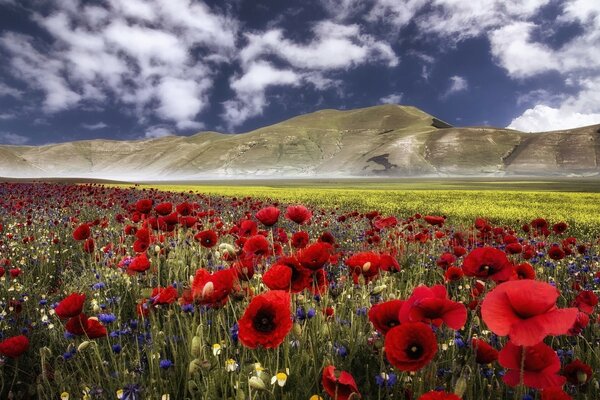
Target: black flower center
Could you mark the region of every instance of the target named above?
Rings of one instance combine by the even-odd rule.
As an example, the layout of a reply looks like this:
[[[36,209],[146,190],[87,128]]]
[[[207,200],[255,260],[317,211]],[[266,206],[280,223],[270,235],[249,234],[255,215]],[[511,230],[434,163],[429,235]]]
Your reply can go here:
[[[409,358],[415,360],[420,358],[423,354],[423,348],[420,344],[416,343],[417,344],[410,344],[406,349],[406,353]]]
[[[274,315],[266,310],[262,310],[258,312],[253,321],[253,325],[254,329],[260,332],[267,333],[273,331],[275,328]]]
[[[480,272],[483,273],[489,274],[493,272],[494,271],[492,266],[486,265],[482,265],[480,268]]]

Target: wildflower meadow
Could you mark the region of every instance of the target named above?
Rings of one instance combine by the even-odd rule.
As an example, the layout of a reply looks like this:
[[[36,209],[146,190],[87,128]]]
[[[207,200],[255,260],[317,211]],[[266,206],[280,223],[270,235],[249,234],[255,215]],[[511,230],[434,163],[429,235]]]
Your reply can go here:
[[[308,198],[226,195],[92,184],[0,183],[0,399],[235,399],[340,400],[353,399],[447,400],[512,399],[600,399],[598,295],[600,281],[599,242],[594,204],[560,201],[563,210],[552,215],[552,209],[522,207],[522,214],[507,205],[499,205],[488,215],[485,208],[469,208],[465,216],[398,207],[391,209],[392,197],[356,204],[334,199],[320,205]],[[497,218],[503,206],[511,211],[510,218]],[[582,218],[571,218],[566,207],[577,211]]]

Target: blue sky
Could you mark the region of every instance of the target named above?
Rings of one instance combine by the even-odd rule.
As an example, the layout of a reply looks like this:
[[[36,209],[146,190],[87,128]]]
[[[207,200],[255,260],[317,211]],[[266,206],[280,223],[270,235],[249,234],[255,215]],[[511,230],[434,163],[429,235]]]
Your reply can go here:
[[[0,143],[33,145],[95,138],[138,139],[158,137],[171,134],[188,135],[204,130],[237,133],[272,124],[293,116],[326,108],[349,109],[388,103],[414,105],[454,125],[488,125],[532,131],[559,129],[600,123],[600,2],[596,0],[491,0],[469,1],[445,0],[311,0],[301,1],[269,0],[207,1],[193,0],[0,0]]]

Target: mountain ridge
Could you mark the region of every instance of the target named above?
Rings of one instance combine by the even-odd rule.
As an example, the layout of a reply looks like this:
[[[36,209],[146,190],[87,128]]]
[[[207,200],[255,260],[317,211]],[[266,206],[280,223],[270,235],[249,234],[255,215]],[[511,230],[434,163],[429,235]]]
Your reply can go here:
[[[240,134],[229,134],[203,130],[191,136],[169,136],[159,138],[121,141],[117,140],[94,139],[35,146],[0,146],[0,176],[19,178],[52,177],[70,177],[131,180],[273,177],[448,176],[503,175],[600,175],[600,125],[538,133],[521,132],[513,129],[486,127],[454,127],[416,107],[395,105],[381,105],[353,110],[322,110],[293,117],[284,121]]]

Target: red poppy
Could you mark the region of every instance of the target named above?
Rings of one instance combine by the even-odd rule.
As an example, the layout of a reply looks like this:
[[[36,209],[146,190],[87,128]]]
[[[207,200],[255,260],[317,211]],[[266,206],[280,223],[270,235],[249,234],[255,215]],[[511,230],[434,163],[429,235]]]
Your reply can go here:
[[[137,201],[135,205],[136,211],[142,214],[148,214],[152,210],[153,200],[151,199],[142,199]]]
[[[436,390],[425,393],[418,398],[418,400],[461,400],[461,398],[455,394],[443,391],[434,391]]]
[[[64,319],[71,318],[79,315],[82,311],[83,307],[86,297],[86,295],[82,293],[73,293],[61,301],[54,310],[56,314],[59,318]]]
[[[297,293],[303,291],[310,283],[310,272],[301,266],[299,262],[293,257],[283,257],[278,260],[276,264],[270,267],[263,276],[263,281],[270,290],[289,290],[293,293]]]
[[[507,253],[512,254],[520,254],[523,250],[523,246],[519,243],[516,242],[507,244],[505,249]]]
[[[392,365],[402,371],[416,371],[422,368],[430,362],[438,351],[436,337],[431,328],[427,325],[421,322],[407,322],[395,327],[388,331],[385,337],[385,353],[388,360]]]
[[[395,257],[389,254],[380,254],[379,258],[380,268],[382,270],[390,272],[397,272],[401,270],[401,269],[400,265]]]
[[[573,324],[577,315],[577,308],[557,309],[556,302],[560,292],[550,284],[533,280],[516,280],[503,283],[499,285],[487,294],[482,304],[482,316],[489,329],[501,336],[509,335],[515,345],[531,346],[540,342],[548,335],[559,335],[566,334]]]
[[[173,286],[169,286],[165,288],[154,288],[151,295],[152,303],[155,305],[161,305],[172,304],[177,298],[178,294],[177,290]]]
[[[591,378],[593,374],[592,368],[578,359],[577,359],[565,366],[563,370],[563,374],[567,379],[568,382],[575,385],[583,385],[587,383]]]
[[[428,223],[433,226],[441,226],[443,225],[445,221],[445,217],[443,216],[426,216],[422,218]]]
[[[128,271],[131,272],[143,272],[149,269],[151,265],[149,260],[146,254],[142,253],[134,258],[133,259],[128,266]]]
[[[398,221],[396,217],[392,216],[385,218],[377,218],[374,222],[374,226],[379,229],[384,229],[390,227],[395,227],[398,223]]]
[[[483,248],[477,248],[471,251],[465,258],[463,262],[463,271],[467,276],[471,276],[483,279],[491,279],[498,283],[510,279],[513,272],[513,267],[511,263],[504,252],[495,248],[489,247]]]
[[[84,328],[87,322],[88,317],[82,313],[77,316],[70,318],[65,325],[65,330],[71,334],[79,336],[84,334]]]
[[[312,217],[312,212],[302,205],[292,205],[287,207],[285,217],[290,220],[300,225],[307,223]]]
[[[278,220],[280,215],[280,210],[276,207],[271,206],[260,209],[255,215],[255,216],[263,225],[268,226],[272,226],[276,224]]]
[[[391,300],[386,302],[380,303],[372,306],[368,313],[368,317],[376,330],[385,335],[389,330],[400,324],[399,317],[398,319],[399,312],[404,302],[403,300]]]
[[[323,369],[322,378],[322,384],[324,389],[328,395],[337,400],[348,400],[352,395],[360,397],[360,394],[356,383],[352,375],[345,371],[337,370],[332,364]]]
[[[95,243],[93,239],[91,238],[89,238],[83,242],[83,248],[84,252],[89,253],[93,253],[95,249]]]
[[[169,215],[172,211],[173,207],[172,203],[168,202],[164,202],[159,204],[154,207],[154,209],[158,215],[164,216]]]
[[[535,271],[529,263],[525,262],[521,263],[514,266],[514,271],[518,279],[535,279],[536,276]]]
[[[300,249],[304,248],[308,245],[309,241],[309,236],[307,232],[302,231],[298,231],[293,234],[291,240],[291,244],[293,248]]]
[[[503,379],[506,384],[512,387],[519,385],[522,376],[524,385],[534,388],[539,389],[561,386],[565,383],[566,379],[564,376],[558,375],[560,368],[560,359],[554,350],[543,342],[541,342],[533,346],[525,347],[516,345],[510,340],[499,353],[498,360],[501,366],[507,369]]]
[[[572,400],[572,397],[567,394],[561,387],[553,387],[551,388],[547,388],[542,390],[541,395],[541,400]]]
[[[420,321],[430,323],[439,326],[443,323],[453,329],[459,329],[463,327],[467,318],[467,311],[465,306],[461,303],[452,301],[448,299],[446,289],[443,285],[436,285],[430,288],[426,286],[422,285],[415,288],[409,298],[404,303],[399,313],[399,318],[402,323]]]
[[[449,282],[454,282],[458,281],[462,279],[464,275],[462,268],[452,266],[448,268],[445,272],[444,276],[446,281]]]
[[[598,304],[598,298],[593,292],[588,290],[584,290],[578,294],[572,305],[579,308],[580,311],[590,314],[594,311],[594,307]]]
[[[443,253],[437,260],[436,263],[437,265],[445,270],[452,266],[456,260],[456,257],[451,253],[445,252],[447,253]]]
[[[75,229],[73,233],[73,238],[78,241],[80,241],[85,240],[89,238],[91,234],[91,231],[89,226],[87,223],[83,224],[82,224]]]
[[[145,253],[149,247],[150,243],[145,241],[140,240],[136,240],[134,243],[133,248],[134,252],[139,253]]]
[[[583,312],[578,312],[577,315],[576,319],[573,325],[569,330],[567,333],[568,335],[573,336],[579,335],[587,326],[590,320],[589,315]]]
[[[358,278],[363,275],[365,283],[367,283],[376,277],[378,274],[380,266],[380,259],[379,255],[372,252],[361,252],[353,255],[346,260],[345,263],[351,270],[353,279],[355,284],[358,283]]]
[[[248,238],[245,242],[243,246],[243,250],[246,255],[255,257],[268,256],[270,253],[270,245],[268,241],[264,236],[260,235],[255,235]]]
[[[177,213],[183,216],[187,216],[191,214],[193,210],[193,205],[187,202],[184,202],[176,206],[176,209]]]
[[[0,354],[7,357],[12,358],[17,358],[27,351],[29,347],[29,341],[27,337],[23,335],[16,336],[10,337],[0,342]]]
[[[471,346],[474,350],[476,355],[476,362],[480,364],[488,364],[493,362],[498,359],[498,350],[489,345],[485,340],[473,338],[471,341]]]
[[[195,240],[199,241],[202,246],[206,248],[210,248],[215,246],[217,244],[218,238],[217,234],[212,230],[205,230],[198,233],[194,236]]]
[[[242,344],[247,347],[253,349],[259,346],[266,348],[276,348],[281,344],[293,326],[290,309],[290,293],[276,289],[254,297],[246,309],[242,317],[238,322],[239,330],[239,338]]]
[[[258,233],[258,227],[256,223],[254,221],[250,220],[244,220],[239,223],[238,232],[237,232],[239,236],[243,236],[247,237],[255,235]]]
[[[561,234],[565,232],[566,231],[568,227],[567,223],[563,222],[561,222],[554,224],[552,227],[553,231],[557,234]]]
[[[87,321],[84,330],[85,335],[90,339],[93,339],[107,336],[107,329],[99,322],[97,318],[93,317],[87,318]]]
[[[548,251],[548,255],[551,259],[556,260],[560,260],[564,258],[565,256],[565,252],[557,245],[552,245]]]
[[[204,269],[197,269],[192,285],[192,293],[195,300],[201,304],[210,305],[214,307],[220,306],[226,303],[227,299],[233,288],[235,275],[235,270],[231,269],[225,269],[212,274]]]
[[[330,258],[331,254],[332,247],[329,243],[321,242],[316,242],[304,249],[299,252],[297,256],[298,261],[300,262],[302,266],[313,271],[323,268]]]

